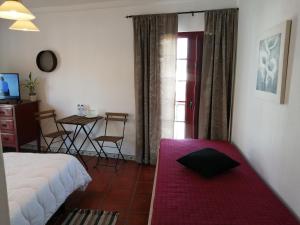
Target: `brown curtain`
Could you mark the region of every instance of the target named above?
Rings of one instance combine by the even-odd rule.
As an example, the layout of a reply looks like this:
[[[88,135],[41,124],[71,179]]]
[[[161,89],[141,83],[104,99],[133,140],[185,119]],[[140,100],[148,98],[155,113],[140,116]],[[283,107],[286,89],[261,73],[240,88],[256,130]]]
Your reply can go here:
[[[165,91],[162,85],[166,86],[165,84],[171,76],[175,77],[176,44],[172,44],[176,41],[176,37],[178,26],[178,18],[177,14],[165,14],[163,15],[153,15],[137,16],[133,17],[134,37],[134,65],[135,87],[136,115],[136,160],[140,163],[148,164],[156,162],[156,153],[159,147],[160,138],[165,131],[162,128],[162,124],[170,124],[162,116],[162,102],[165,101],[161,94],[170,93],[170,91]],[[174,74],[171,73],[172,69],[167,69],[168,61],[170,61],[170,67],[174,67]],[[169,39],[172,42],[170,45]],[[173,82],[169,84],[172,86]]]
[[[197,139],[199,135],[199,111],[201,83],[202,68],[203,54],[203,44],[204,32],[197,32],[196,41],[196,66],[195,93],[195,98],[193,118],[193,130],[192,137],[193,139]]]
[[[235,72],[236,52],[237,35],[238,13],[238,9],[227,9],[223,10],[209,11],[205,13],[205,28],[203,48],[203,57],[202,74],[200,100],[199,125],[199,134],[200,138],[216,140],[230,140],[231,119],[233,99],[233,92]]]

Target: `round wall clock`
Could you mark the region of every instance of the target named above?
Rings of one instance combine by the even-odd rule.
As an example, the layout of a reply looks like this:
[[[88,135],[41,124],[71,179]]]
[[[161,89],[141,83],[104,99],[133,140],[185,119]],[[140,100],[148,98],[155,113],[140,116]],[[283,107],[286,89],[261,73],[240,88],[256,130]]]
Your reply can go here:
[[[39,69],[44,72],[51,72],[55,70],[57,66],[57,58],[54,52],[50,50],[46,50],[42,51],[37,55],[36,62]]]

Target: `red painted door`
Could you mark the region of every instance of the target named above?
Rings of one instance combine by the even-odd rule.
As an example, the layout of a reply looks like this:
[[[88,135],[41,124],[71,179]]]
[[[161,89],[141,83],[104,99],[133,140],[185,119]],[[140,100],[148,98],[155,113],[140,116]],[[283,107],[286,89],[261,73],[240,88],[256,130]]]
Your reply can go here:
[[[203,32],[185,32],[183,33],[178,33],[178,38],[183,38],[187,40],[187,44],[186,49],[187,47],[186,60],[186,85],[185,89],[186,89],[184,105],[185,109],[185,133],[184,138],[198,138],[198,123],[199,107],[200,89],[200,85],[202,65],[203,40]]]

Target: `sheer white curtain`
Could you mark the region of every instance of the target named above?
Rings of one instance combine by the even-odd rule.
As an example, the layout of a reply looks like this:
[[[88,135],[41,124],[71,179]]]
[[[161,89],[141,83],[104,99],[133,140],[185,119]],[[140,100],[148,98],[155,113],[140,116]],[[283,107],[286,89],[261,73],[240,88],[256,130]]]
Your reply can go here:
[[[171,34],[167,34],[162,36],[161,41],[161,56],[160,60],[161,70],[160,76],[161,80],[160,86],[161,106],[161,138],[174,138],[174,129],[175,107],[176,73],[176,49],[177,40],[176,35]]]

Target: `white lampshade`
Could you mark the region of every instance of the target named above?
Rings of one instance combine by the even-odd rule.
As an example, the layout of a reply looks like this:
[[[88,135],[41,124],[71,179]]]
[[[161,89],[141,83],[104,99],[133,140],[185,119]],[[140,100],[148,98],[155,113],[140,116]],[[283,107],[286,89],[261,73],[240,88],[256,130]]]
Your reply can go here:
[[[35,16],[20,2],[16,0],[6,0],[0,7],[0,18],[14,20],[30,20],[35,19]]]
[[[33,22],[29,21],[16,21],[16,22],[12,24],[9,28],[11,30],[28,31],[37,32],[41,31],[39,29]]]

